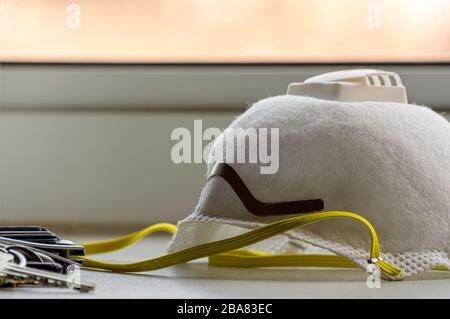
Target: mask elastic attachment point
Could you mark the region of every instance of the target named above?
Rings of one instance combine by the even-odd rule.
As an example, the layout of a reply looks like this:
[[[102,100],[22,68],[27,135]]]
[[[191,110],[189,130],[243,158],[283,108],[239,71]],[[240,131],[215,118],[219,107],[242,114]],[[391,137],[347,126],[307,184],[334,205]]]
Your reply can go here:
[[[372,258],[368,260],[368,263],[371,264],[375,264],[380,261],[383,261],[383,259],[380,255],[379,257]]]

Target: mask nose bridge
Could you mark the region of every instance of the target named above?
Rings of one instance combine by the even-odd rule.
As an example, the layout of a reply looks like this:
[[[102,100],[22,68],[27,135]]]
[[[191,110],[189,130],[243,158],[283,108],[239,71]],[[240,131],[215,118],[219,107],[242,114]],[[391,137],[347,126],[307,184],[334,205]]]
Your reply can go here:
[[[253,195],[239,175],[231,166],[225,163],[216,163],[208,179],[208,181],[215,177],[219,177],[225,180],[231,187],[248,211],[255,216],[267,216],[286,215],[306,213],[324,210],[324,203],[322,199],[311,199],[294,201],[266,203],[259,200],[253,196]]]

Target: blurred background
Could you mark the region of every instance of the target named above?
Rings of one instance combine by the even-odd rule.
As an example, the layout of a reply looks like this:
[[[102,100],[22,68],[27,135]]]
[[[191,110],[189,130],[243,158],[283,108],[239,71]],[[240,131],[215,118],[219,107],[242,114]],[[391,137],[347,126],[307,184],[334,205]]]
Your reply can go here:
[[[3,0],[0,15],[0,37],[2,45],[1,55],[4,61],[71,62],[163,62],[240,62],[297,62],[425,62],[448,61],[450,56],[449,22],[450,2],[445,0],[226,0],[88,0],[66,1],[38,0]]]
[[[158,221],[176,221],[193,210],[205,179],[205,164],[174,164],[169,154],[174,143],[170,138],[171,131],[179,126],[193,129],[194,119],[202,119],[204,127],[224,128],[251,103],[271,95],[284,94],[288,84],[327,71],[360,67],[381,68],[399,73],[407,88],[410,102],[428,105],[441,112],[450,109],[450,1],[442,0],[168,0],[73,0],[69,1],[35,0],[0,0],[0,224],[33,224],[107,227],[143,225]]]

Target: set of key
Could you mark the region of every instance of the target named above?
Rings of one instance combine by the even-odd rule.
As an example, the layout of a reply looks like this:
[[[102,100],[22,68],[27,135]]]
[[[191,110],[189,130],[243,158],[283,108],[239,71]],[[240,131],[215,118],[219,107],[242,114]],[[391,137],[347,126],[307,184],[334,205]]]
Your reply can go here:
[[[95,285],[81,281],[81,274],[80,267],[83,260],[74,258],[74,256],[84,256],[84,248],[69,241],[59,239],[55,234],[42,227],[38,226],[14,227],[8,226],[6,227],[0,227],[0,287],[10,286],[14,287],[22,285],[32,285],[61,287],[77,289],[81,292],[87,292],[93,290]]]

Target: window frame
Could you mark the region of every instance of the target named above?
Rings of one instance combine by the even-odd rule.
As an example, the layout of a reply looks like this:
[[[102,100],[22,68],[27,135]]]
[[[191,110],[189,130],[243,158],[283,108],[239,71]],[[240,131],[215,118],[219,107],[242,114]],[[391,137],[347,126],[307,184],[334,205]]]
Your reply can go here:
[[[142,110],[197,110],[219,111],[224,110],[242,110],[250,104],[264,97],[285,94],[288,83],[302,81],[311,76],[335,70],[358,68],[378,68],[398,73],[407,89],[409,103],[424,104],[438,110],[450,109],[450,63],[420,64],[124,64],[2,63],[0,67],[0,109],[5,110],[119,110],[123,111]]]

